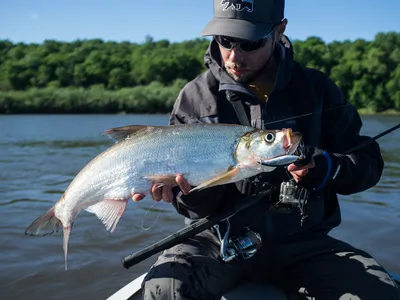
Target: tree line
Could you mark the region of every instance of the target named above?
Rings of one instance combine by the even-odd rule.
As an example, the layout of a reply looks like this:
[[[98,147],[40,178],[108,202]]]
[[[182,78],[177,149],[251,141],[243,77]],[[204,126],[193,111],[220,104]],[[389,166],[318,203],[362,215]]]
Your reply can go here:
[[[209,44],[209,40],[200,38],[187,41],[173,43],[166,40],[155,41],[149,35],[143,43],[105,41],[98,39],[64,42],[53,40],[47,40],[40,44],[30,43],[13,43],[8,40],[0,40],[0,113],[35,112],[133,112],[168,112],[183,85],[205,70],[203,56]],[[337,41],[326,44],[320,37],[310,37],[303,41],[297,40],[292,41],[296,60],[303,64],[325,72],[341,87],[346,97],[358,108],[378,112],[390,109],[400,110],[400,33],[394,32],[378,33],[373,40]]]

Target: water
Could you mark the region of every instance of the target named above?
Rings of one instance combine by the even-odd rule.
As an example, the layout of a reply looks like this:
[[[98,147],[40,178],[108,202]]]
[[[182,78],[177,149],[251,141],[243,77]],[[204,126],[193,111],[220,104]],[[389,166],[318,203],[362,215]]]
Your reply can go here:
[[[96,216],[83,211],[75,223],[69,247],[69,271],[64,270],[61,234],[43,237],[24,236],[24,231],[31,222],[49,208],[60,196],[74,176],[90,159],[111,145],[111,141],[101,134],[104,129],[131,124],[166,125],[168,115],[106,115],[60,116],[37,115],[33,116],[0,116],[0,264],[1,268],[0,281],[1,299],[104,299],[148,269],[155,256],[127,270],[120,265],[122,258],[180,229],[184,222],[170,205],[162,202],[155,205],[148,199],[138,203],[130,202],[114,233],[109,234]],[[340,198],[342,203],[343,223],[339,228],[333,230],[332,234],[370,252],[390,271],[400,273],[400,263],[398,259],[400,220],[400,130],[379,139],[386,164],[383,177],[377,186],[360,194]],[[375,135],[395,125],[400,117],[364,117],[364,133]]]

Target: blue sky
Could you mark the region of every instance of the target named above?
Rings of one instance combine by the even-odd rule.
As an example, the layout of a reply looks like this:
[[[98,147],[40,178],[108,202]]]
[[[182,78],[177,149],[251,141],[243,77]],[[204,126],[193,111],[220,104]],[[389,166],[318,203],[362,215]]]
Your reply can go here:
[[[152,36],[155,40],[166,39],[173,41],[181,41],[199,37],[201,31],[213,14],[213,0],[107,0],[57,0],[1,0],[0,7],[0,39],[9,39],[14,42],[41,42],[46,39],[53,39],[65,41],[71,41],[77,39],[101,38],[105,40],[143,42],[146,35]],[[319,0],[286,0],[286,16],[289,22],[286,33],[291,39],[306,39],[309,35],[319,36],[326,41],[362,38],[372,40],[377,32],[400,31],[400,0],[337,0],[333,1]]]

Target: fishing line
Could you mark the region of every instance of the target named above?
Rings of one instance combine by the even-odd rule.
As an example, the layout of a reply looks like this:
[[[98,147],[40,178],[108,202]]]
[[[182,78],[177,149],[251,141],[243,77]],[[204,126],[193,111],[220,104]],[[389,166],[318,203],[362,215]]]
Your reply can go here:
[[[276,123],[289,120],[295,119],[299,118],[316,114],[320,114],[329,111],[339,109],[344,107],[351,106],[351,104],[349,103],[347,104],[346,104],[331,108],[328,108],[318,112],[313,112],[307,113],[300,115],[295,116],[286,118],[273,121],[268,122],[263,125],[266,125],[272,124]]]
[[[160,214],[160,212],[159,210],[156,218],[153,223],[150,227],[145,228],[143,224],[144,222],[144,220],[147,215],[151,210],[158,202],[154,202],[154,200],[151,206],[150,206],[142,219],[142,220],[141,228],[144,230],[148,230],[152,228],[156,223],[159,218]]]

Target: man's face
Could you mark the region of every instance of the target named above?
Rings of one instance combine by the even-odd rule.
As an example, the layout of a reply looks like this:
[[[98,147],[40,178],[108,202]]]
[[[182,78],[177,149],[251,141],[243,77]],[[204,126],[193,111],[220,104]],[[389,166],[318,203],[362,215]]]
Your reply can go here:
[[[252,41],[240,40],[228,37],[219,36],[214,38],[217,40],[225,68],[228,74],[235,80],[241,82],[246,83],[254,79],[258,74],[260,70],[264,68],[266,64],[269,60],[274,50],[274,46],[280,39],[285,29],[287,22],[286,18],[282,23],[277,26],[264,40]]]
[[[263,68],[270,58],[272,54],[274,40],[272,36],[263,41],[248,41],[235,39],[227,37],[216,37],[224,64],[226,71],[235,81],[244,82],[244,83],[252,80],[259,71]],[[251,43],[255,47],[259,45],[262,46],[252,51],[246,52],[242,50],[252,49]],[[231,50],[228,49],[232,46],[232,41],[234,45]],[[241,43],[239,44],[234,44],[235,43]],[[231,45],[230,47],[225,47]]]

